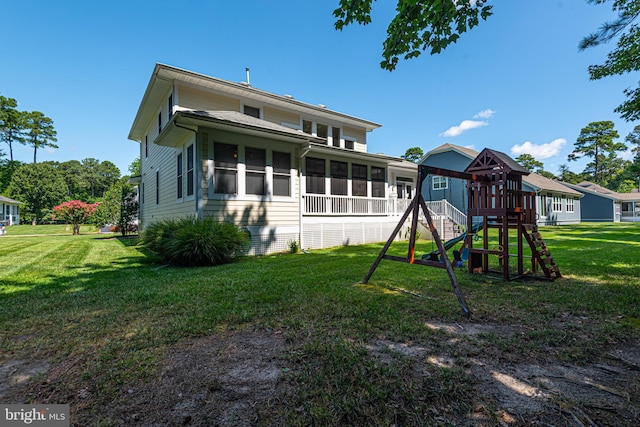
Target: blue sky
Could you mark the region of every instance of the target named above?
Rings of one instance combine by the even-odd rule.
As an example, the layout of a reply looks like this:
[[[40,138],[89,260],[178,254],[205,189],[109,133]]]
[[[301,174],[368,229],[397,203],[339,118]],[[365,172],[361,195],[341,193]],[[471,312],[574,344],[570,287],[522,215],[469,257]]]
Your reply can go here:
[[[545,169],[555,173],[562,163],[578,173],[584,166],[584,161],[568,163],[566,159],[582,127],[593,121],[612,120],[622,139],[638,124],[625,122],[612,110],[624,100],[623,89],[637,85],[638,75],[617,76],[590,82],[586,68],[603,62],[613,44],[581,52],[576,48],[580,39],[613,17],[609,6],[590,5],[584,0],[493,1],[495,14],[436,57],[425,54],[416,59],[400,62],[396,71],[390,73],[379,68],[386,27],[394,14],[395,1],[375,1],[372,25],[348,27],[341,32],[334,30],[332,12],[339,0],[275,1],[190,0],[176,1],[19,1],[3,6],[0,51],[0,95],[18,99],[20,110],[41,111],[54,120],[60,149],[38,152],[38,161],[95,158],[114,162],[125,175],[129,164],[140,154],[138,144],[126,138],[156,61],[232,81],[245,81],[245,67],[251,67],[251,85],[278,94],[290,94],[300,100],[383,124],[369,135],[369,151],[399,156],[409,147],[420,146],[425,152],[446,142],[480,150],[487,147],[515,155],[528,151],[545,163]],[[30,147],[15,148],[13,157],[29,163],[33,156]]]

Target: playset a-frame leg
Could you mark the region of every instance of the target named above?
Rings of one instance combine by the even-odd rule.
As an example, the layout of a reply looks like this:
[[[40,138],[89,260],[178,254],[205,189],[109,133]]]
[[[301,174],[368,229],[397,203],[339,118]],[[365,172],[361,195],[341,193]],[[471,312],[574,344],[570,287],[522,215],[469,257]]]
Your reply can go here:
[[[385,259],[446,269],[454,291],[465,316],[470,317],[470,312],[460,291],[457,279],[450,261],[432,219],[421,192],[421,180],[419,179],[416,195],[403,215],[364,279],[363,283],[367,283],[382,260]],[[418,259],[415,258],[415,247],[418,218],[420,209],[422,209],[423,213],[427,220],[431,232],[438,248],[441,259],[441,262]],[[409,215],[413,213],[407,257],[388,255],[386,253],[400,231]]]

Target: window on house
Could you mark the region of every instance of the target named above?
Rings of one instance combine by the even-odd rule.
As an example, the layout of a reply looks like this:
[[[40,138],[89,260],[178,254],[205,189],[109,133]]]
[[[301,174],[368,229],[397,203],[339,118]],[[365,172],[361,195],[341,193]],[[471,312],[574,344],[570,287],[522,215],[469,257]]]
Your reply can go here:
[[[546,195],[540,195],[540,200],[539,215],[542,217],[546,217],[547,213],[547,199]]]
[[[354,150],[355,144],[353,140],[345,140],[345,148],[347,149]]]
[[[156,203],[158,206],[159,202],[160,190],[160,186],[159,171],[156,171],[155,181],[156,187],[155,192],[156,190]]]
[[[289,153],[273,151],[273,194],[277,196],[290,196],[291,164],[291,156]]]
[[[245,150],[246,178],[246,194],[262,195],[266,194],[265,186],[266,180],[266,151],[261,149],[246,147]]]
[[[553,212],[562,212],[562,201],[561,197],[557,196],[554,196],[553,199],[553,204],[552,209],[553,207]]]
[[[448,181],[446,177],[435,175],[437,176],[433,176],[432,181],[432,186],[433,190],[443,190],[448,188]]]
[[[317,123],[317,137],[327,139],[328,137],[328,125],[319,123]]]
[[[246,105],[244,107],[244,114],[247,115],[254,117],[259,119],[260,117],[260,108],[259,108]]]
[[[385,189],[386,173],[384,168],[376,167],[372,166],[371,169],[372,193],[372,197],[385,197]]]
[[[180,199],[183,197],[183,154],[181,153],[176,157],[177,165],[176,163],[177,169],[177,198]]]
[[[170,94],[168,100],[168,117],[170,120],[173,114],[173,96],[174,95]]]
[[[307,134],[312,134],[312,122],[307,120],[303,120],[303,132]]]
[[[331,195],[347,195],[347,177],[348,165],[346,162],[332,161],[330,162],[331,178]]]
[[[163,113],[159,112],[158,117],[158,134],[160,134],[162,130],[162,114]]]
[[[186,170],[187,168],[187,196],[190,196],[194,194],[194,182],[195,184],[194,175],[194,163],[195,165],[194,156],[194,145],[192,144],[187,147],[187,165]]]
[[[335,147],[339,147],[340,145],[340,128],[334,127],[332,129],[332,145]]]
[[[574,212],[574,199],[572,198],[567,198],[566,201],[566,211],[572,213]]]
[[[144,204],[145,202],[145,184],[146,183],[142,182],[141,187],[141,204]]]
[[[237,158],[238,156],[237,145],[233,145],[221,143],[214,143],[214,154],[215,158],[214,165],[214,178],[215,182],[214,189],[215,193],[224,194],[237,194]]]
[[[325,194],[325,160],[311,157],[306,157],[306,192],[313,194]]]
[[[145,135],[145,158],[148,158],[148,135]]]
[[[352,164],[352,196],[367,196],[367,166],[358,164]]]

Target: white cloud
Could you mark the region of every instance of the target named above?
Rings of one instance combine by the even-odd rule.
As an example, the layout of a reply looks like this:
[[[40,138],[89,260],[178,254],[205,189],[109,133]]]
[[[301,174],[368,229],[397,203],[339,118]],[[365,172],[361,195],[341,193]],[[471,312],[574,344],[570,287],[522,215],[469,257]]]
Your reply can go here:
[[[439,135],[441,136],[450,137],[454,137],[459,135],[468,130],[480,127],[486,126],[489,124],[487,121],[467,120],[463,120],[459,125],[451,127],[444,132]]]
[[[473,118],[477,118],[486,119],[493,117],[496,111],[491,109],[486,109],[484,110],[483,110],[474,115]]]
[[[546,159],[558,155],[562,148],[568,141],[564,138],[557,138],[549,143],[540,145],[527,141],[520,145],[514,145],[511,149],[511,154],[515,156],[523,154],[530,154],[538,160]]]

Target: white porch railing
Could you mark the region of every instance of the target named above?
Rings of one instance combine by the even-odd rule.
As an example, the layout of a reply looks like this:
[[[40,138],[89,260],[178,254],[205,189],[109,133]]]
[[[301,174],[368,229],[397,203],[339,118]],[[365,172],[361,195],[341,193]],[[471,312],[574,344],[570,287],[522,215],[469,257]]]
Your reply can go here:
[[[459,226],[466,227],[467,223],[467,216],[446,200],[444,199],[439,201],[427,201],[426,203],[427,207],[433,215],[438,216],[442,216],[449,219],[454,223]]]
[[[303,196],[303,215],[310,215],[342,216],[347,215],[388,215],[392,213],[389,208],[389,200],[385,198],[377,198],[325,195],[307,194]]]

